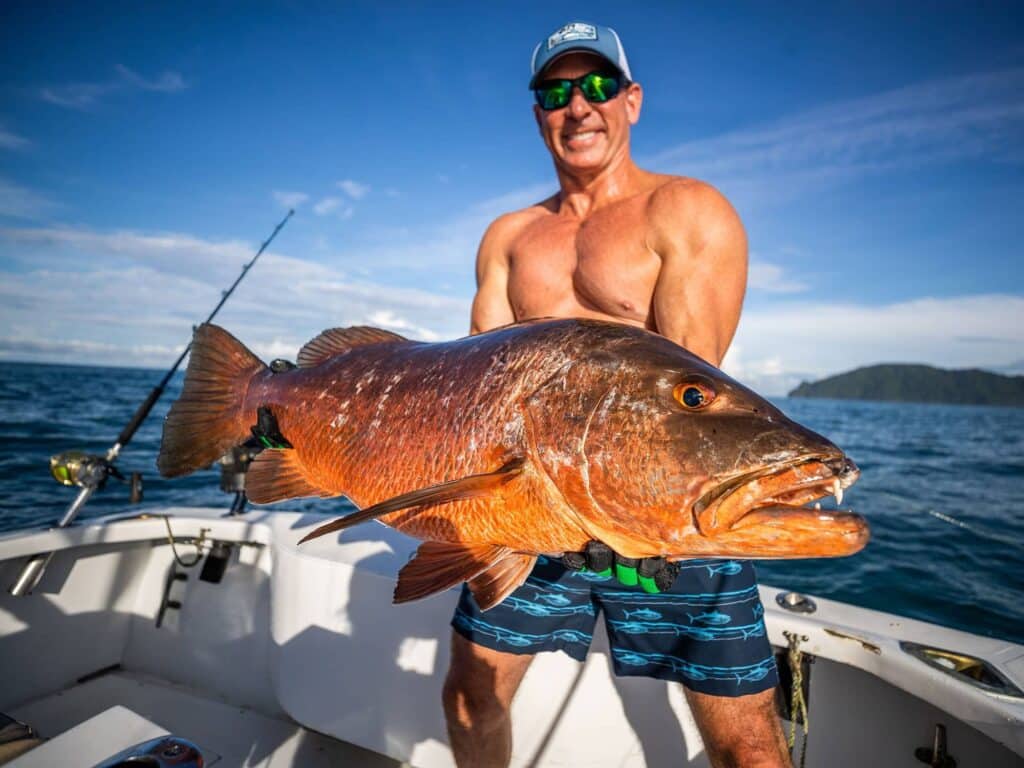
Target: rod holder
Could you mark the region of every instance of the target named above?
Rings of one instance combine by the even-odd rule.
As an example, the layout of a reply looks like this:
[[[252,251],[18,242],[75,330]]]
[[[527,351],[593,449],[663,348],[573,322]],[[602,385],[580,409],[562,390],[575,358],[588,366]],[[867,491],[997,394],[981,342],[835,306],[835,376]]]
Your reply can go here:
[[[12,596],[19,597],[30,594],[40,581],[46,568],[53,556],[54,552],[36,554],[29,558],[18,577],[8,590]]]

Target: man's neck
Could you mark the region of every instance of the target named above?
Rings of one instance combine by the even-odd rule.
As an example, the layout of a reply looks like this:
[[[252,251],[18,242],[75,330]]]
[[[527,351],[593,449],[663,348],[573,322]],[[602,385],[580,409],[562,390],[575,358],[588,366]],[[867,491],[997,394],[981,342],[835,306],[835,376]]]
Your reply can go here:
[[[624,153],[607,166],[593,173],[579,173],[556,166],[560,186],[559,201],[560,211],[582,218],[595,209],[636,192],[641,187],[641,179],[644,173],[632,160],[628,153]]]

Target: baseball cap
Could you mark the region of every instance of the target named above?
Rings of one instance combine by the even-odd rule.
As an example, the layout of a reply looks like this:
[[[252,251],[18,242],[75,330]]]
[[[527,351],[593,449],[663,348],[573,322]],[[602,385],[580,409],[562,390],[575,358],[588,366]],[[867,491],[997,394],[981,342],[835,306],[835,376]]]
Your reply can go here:
[[[608,27],[580,22],[572,22],[563,26],[538,43],[531,58],[531,77],[529,88],[533,88],[544,69],[556,59],[567,53],[579,51],[590,52],[602,57],[619,70],[629,80],[633,80],[620,38],[614,30]]]

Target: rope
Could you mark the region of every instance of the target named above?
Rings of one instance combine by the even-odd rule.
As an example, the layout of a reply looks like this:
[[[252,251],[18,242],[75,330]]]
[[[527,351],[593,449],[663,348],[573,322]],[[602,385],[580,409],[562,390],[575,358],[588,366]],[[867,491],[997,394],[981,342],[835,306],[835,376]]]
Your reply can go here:
[[[206,534],[210,529],[206,528],[201,528],[199,538],[193,542],[197,549],[195,557],[189,562],[184,561],[177,552],[173,535],[169,521],[168,515],[161,516],[164,520],[167,529],[168,539],[175,561],[184,568],[190,568],[196,565],[202,558],[202,546],[205,540]]]
[[[791,755],[795,745],[797,720],[801,718],[803,727],[803,736],[799,767],[804,768],[806,757],[809,725],[807,704],[803,694],[802,659],[803,653],[800,649],[800,642],[809,640],[807,636],[785,631],[783,633],[789,644],[787,657],[792,679],[790,702],[790,713],[791,721],[788,745]]]

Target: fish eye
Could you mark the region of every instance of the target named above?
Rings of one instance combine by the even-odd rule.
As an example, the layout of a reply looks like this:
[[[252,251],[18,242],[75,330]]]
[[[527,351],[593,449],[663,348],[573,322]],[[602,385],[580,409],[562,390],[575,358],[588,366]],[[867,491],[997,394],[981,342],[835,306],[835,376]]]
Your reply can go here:
[[[674,398],[688,410],[699,410],[710,404],[715,398],[716,394],[712,388],[701,382],[690,381],[676,385],[673,391]]]

